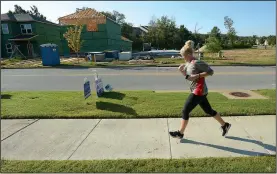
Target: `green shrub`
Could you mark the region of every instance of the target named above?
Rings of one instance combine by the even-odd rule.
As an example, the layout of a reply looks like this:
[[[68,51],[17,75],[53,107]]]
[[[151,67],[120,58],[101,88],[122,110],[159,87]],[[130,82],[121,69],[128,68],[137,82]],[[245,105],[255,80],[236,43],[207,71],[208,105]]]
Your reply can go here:
[[[217,38],[213,37],[209,37],[207,40],[206,49],[207,47],[208,52],[215,53],[220,52],[218,51],[222,50],[221,44],[219,40]]]

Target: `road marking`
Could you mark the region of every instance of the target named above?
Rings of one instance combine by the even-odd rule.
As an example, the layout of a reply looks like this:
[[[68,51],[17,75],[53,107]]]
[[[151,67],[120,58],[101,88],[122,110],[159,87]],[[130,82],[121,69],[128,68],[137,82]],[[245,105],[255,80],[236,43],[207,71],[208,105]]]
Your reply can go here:
[[[181,74],[177,72],[171,73],[167,72],[163,72],[143,73],[139,72],[135,73],[129,73],[123,72],[125,73],[98,73],[98,75],[105,76],[180,76]],[[2,75],[11,77],[13,76],[18,77],[33,77],[40,76],[38,77],[47,76],[94,76],[94,74],[92,73],[88,73],[84,74],[53,74],[49,75],[41,74],[42,75],[34,74],[26,75],[22,74],[14,75]],[[265,72],[220,72],[213,74],[216,75],[275,75],[275,72],[269,71]]]

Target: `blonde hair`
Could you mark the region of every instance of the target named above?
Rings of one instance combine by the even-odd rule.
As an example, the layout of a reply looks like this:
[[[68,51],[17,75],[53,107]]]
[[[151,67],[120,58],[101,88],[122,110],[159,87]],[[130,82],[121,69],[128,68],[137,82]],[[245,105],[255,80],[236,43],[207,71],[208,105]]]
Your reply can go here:
[[[180,51],[180,53],[183,57],[189,55],[193,55],[194,49],[194,42],[192,40],[188,40],[188,42],[187,40],[185,44]]]

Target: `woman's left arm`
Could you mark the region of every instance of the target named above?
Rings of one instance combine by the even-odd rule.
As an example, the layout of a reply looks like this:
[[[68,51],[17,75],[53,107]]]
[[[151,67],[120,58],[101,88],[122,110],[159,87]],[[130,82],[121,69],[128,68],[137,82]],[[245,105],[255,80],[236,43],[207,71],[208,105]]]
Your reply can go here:
[[[192,81],[196,80],[197,79],[204,78],[208,76],[212,76],[214,73],[213,69],[211,69],[209,65],[206,63],[202,61],[198,60],[197,60],[195,64],[196,68],[202,73],[197,74],[189,75],[191,76],[187,75],[186,74],[186,79]]]
[[[210,76],[212,76],[214,73],[213,69],[211,69],[209,65],[203,61],[198,60],[196,63],[196,65],[197,69],[201,71],[201,73],[199,73],[199,78]]]

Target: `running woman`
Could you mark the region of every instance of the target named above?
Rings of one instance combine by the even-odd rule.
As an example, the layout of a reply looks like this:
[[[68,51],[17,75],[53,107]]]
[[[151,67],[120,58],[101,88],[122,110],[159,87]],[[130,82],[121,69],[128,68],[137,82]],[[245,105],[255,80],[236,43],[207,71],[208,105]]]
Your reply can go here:
[[[194,43],[190,40],[188,40],[180,51],[180,53],[185,60],[186,64],[181,64],[178,69],[185,77],[190,83],[190,87],[191,93],[187,99],[183,108],[182,113],[181,125],[179,131],[172,131],[168,133],[174,138],[179,138],[179,139],[183,138],[185,130],[189,120],[189,115],[192,110],[199,104],[202,109],[208,114],[217,120],[221,125],[222,132],[222,136],[225,136],[228,132],[232,124],[227,123],[221,118],[220,114],[213,110],[207,98],[208,93],[208,89],[205,80],[206,77],[213,75],[214,71],[204,62],[196,59],[192,56],[194,51],[193,47]]]

